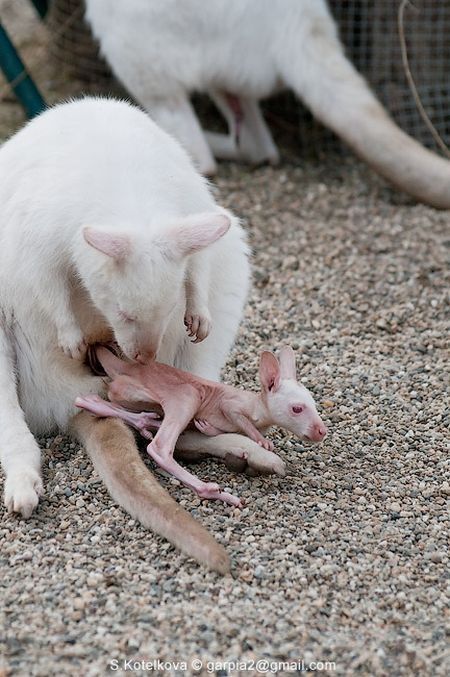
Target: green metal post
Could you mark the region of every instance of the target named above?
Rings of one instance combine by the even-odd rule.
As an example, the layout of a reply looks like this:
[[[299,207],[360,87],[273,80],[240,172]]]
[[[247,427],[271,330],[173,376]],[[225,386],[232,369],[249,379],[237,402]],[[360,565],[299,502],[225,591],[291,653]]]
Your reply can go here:
[[[27,71],[12,43],[6,31],[0,23],[0,67],[5,75],[17,97],[24,108],[29,118],[33,117],[45,109],[46,105],[40,93]]]

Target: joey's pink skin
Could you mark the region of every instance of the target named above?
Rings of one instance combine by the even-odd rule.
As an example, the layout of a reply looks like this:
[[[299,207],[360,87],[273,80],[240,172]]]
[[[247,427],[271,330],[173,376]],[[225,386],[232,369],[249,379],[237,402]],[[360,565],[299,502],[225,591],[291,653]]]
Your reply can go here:
[[[260,358],[259,375],[262,389],[259,394],[240,390],[236,388],[197,377],[190,373],[156,362],[145,364],[129,363],[122,361],[105,348],[101,347],[96,350],[97,357],[109,377],[113,379],[108,389],[109,403],[96,396],[79,397],[74,404],[98,416],[119,417],[138,430],[148,439],[152,439],[150,429],[159,428],[147,451],[159,465],[197,493],[200,497],[222,500],[236,506],[242,505],[238,498],[221,491],[217,484],[203,482],[179,465],[172,456],[178,436],[188,427],[194,427],[207,436],[236,432],[243,433],[268,451],[273,451],[273,444],[261,433],[274,424],[315,443],[324,440],[327,430],[317,411],[314,400],[308,390],[296,380],[295,355],[290,347],[283,347],[278,359],[271,352],[263,351]],[[163,420],[156,420],[157,412],[165,414]]]

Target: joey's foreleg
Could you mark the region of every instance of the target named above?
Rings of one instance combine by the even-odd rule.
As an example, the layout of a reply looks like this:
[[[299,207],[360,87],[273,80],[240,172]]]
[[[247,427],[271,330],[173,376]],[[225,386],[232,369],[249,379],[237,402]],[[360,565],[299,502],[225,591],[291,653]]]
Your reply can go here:
[[[249,418],[242,414],[233,412],[229,416],[230,421],[234,423],[238,429],[259,445],[268,451],[273,451],[274,447],[273,443],[262,435],[260,431],[256,428]]]
[[[118,418],[122,420],[139,431],[144,438],[151,440],[153,436],[149,428],[158,429],[161,424],[158,413],[152,412],[131,412],[118,405],[109,402],[96,395],[89,395],[82,397],[77,397],[75,401],[75,405],[93,414],[98,417],[109,417]]]

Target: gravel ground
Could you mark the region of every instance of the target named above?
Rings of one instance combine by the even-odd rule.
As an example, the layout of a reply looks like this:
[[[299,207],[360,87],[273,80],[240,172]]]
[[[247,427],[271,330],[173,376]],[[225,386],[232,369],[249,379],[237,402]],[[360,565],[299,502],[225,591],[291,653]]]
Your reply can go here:
[[[224,374],[227,383],[255,385],[258,350],[289,343],[296,349],[300,375],[315,396],[331,433],[322,445],[311,448],[275,431],[276,448],[288,464],[288,477],[254,479],[232,474],[210,460],[197,466],[198,474],[221,482],[246,499],[247,507],[241,511],[216,503],[201,503],[192,493],[160,477],[172,494],[226,545],[234,561],[234,577],[225,579],[203,570],[137,524],[112,503],[81,448],[62,436],[41,440],[46,493],[36,514],[27,522],[2,512],[0,523],[2,578],[0,585],[1,644],[0,675],[104,675],[128,659],[177,661],[254,659],[332,661],[338,674],[448,675],[448,498],[450,494],[445,411],[448,400],[448,364],[446,360],[448,280],[445,257],[450,243],[449,215],[414,205],[394,194],[355,161],[329,160],[319,164],[285,165],[251,171],[231,165],[222,167],[216,183],[221,200],[244,218],[254,252],[254,285],[239,337]],[[6,136],[23,118],[19,107],[11,100],[0,104],[0,135]],[[46,73],[41,69],[52,101],[71,87]],[[15,24],[11,1],[0,0],[12,28],[20,38],[26,23]],[[197,674],[214,674],[213,666],[205,664]],[[157,667],[154,674],[171,674]]]

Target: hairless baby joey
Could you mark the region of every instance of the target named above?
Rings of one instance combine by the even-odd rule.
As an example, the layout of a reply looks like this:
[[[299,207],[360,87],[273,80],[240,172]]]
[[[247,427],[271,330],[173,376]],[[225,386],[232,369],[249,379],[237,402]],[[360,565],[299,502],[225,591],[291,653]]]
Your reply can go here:
[[[97,395],[88,395],[76,398],[75,405],[99,417],[118,417],[139,431],[149,442],[147,452],[159,466],[196,492],[200,498],[221,500],[238,507],[242,505],[239,498],[221,490],[216,483],[202,481],[177,463],[174,457],[174,449],[179,436],[186,428],[195,428],[206,435],[213,436],[224,433],[242,433],[268,451],[273,452],[273,443],[262,434],[273,425],[283,428],[303,439],[318,443],[326,437],[327,430],[317,411],[313,396],[296,378],[295,353],[287,346],[281,349],[278,359],[272,352],[264,351],[260,354],[259,373],[261,392],[255,393],[204,379],[170,366],[153,361],[145,364],[122,361],[107,348],[101,346],[96,349],[96,357],[111,380],[108,387],[108,402]],[[154,436],[151,430],[158,430]]]

